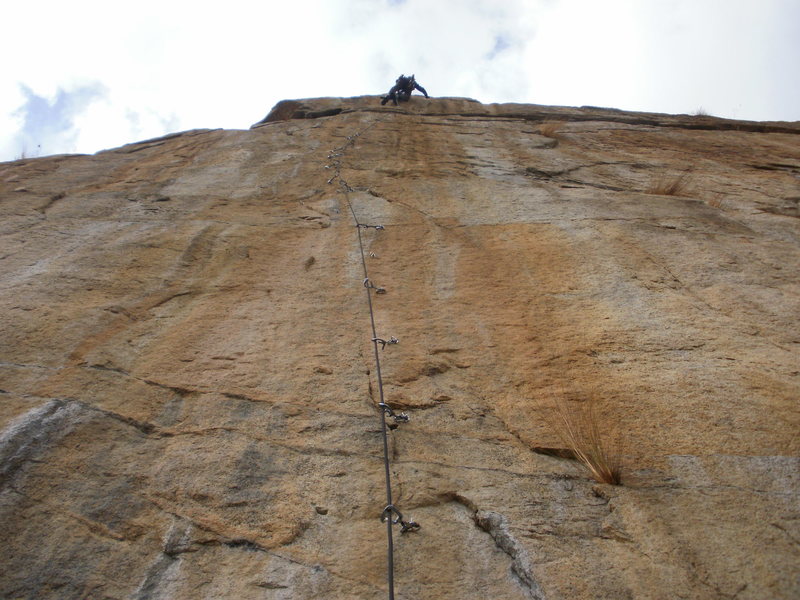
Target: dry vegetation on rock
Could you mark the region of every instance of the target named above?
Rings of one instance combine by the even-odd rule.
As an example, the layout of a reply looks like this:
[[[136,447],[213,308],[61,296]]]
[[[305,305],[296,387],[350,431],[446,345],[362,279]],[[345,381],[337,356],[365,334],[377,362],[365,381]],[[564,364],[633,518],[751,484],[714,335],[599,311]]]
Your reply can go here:
[[[595,401],[591,400],[577,402],[565,400],[556,401],[554,426],[559,436],[580,463],[597,482],[615,485],[621,485],[621,469],[619,441],[619,432],[616,425],[598,411]]]
[[[681,173],[665,173],[658,177],[646,191],[646,193],[654,195],[663,195],[684,197],[690,195],[690,190],[692,178],[691,172],[687,170]]]
[[[540,125],[538,130],[540,135],[550,138],[560,140],[562,137],[560,133],[566,123],[562,121],[545,121]]]
[[[617,423],[608,414],[600,411],[597,401],[593,399],[584,400],[568,398],[561,393],[550,402],[543,401],[535,402],[536,412],[544,421],[549,431],[557,436],[564,448],[555,448],[543,446],[534,446],[534,451],[538,453],[577,461],[588,473],[590,477],[599,483],[614,485],[621,485],[622,462],[621,433]]]

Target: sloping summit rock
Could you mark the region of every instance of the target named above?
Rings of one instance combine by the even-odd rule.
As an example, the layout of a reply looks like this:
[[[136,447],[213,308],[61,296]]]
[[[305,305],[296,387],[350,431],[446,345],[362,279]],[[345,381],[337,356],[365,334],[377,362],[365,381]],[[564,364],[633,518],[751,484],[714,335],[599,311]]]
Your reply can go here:
[[[386,402],[411,418],[389,434],[394,503],[422,529],[394,538],[397,599],[797,598],[800,533],[800,277],[800,124],[746,122],[704,117],[415,97],[407,104],[383,107],[372,97],[283,101],[248,131],[195,130],[129,145],[90,156],[56,156],[0,164],[0,515],[1,598],[236,599],[386,598],[385,494],[378,390],[359,242],[361,233],[370,280],[387,291],[372,297],[378,336],[400,339],[380,352]],[[590,403],[592,421],[623,468],[620,487],[596,482],[570,456],[553,406],[577,409]]]

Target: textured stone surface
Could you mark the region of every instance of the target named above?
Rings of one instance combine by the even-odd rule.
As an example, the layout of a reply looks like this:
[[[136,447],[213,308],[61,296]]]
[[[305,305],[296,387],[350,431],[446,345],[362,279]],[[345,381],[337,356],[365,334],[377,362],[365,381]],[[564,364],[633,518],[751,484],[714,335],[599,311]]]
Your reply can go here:
[[[800,595],[799,414],[800,368],[800,125],[749,123],[721,119],[418,98],[396,109],[365,97],[284,102],[250,131],[192,131],[88,156],[59,156],[0,164],[0,533],[3,540],[0,598],[271,598],[386,598],[385,530],[378,518],[385,502],[375,371],[356,231],[337,174],[355,190],[348,195],[361,222],[386,225],[385,231],[363,230],[371,279],[389,292],[374,299],[379,335],[401,339],[381,353],[387,401],[412,417],[390,435],[395,503],[423,529],[396,538],[396,597],[408,599],[485,598],[794,598]],[[594,483],[574,462],[541,453],[564,445],[548,422],[548,406],[557,400],[593,399],[603,431],[618,439],[624,469],[622,487]],[[679,195],[658,193],[682,176]]]

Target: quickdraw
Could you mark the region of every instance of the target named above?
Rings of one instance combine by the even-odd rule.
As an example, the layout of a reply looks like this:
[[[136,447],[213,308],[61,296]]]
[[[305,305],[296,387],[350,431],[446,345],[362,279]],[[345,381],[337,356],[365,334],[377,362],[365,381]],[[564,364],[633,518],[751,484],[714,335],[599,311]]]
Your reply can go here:
[[[412,520],[405,521],[401,512],[393,505],[389,503],[383,510],[381,514],[381,523],[390,520],[392,524],[401,524],[401,534],[411,531],[418,531],[421,527],[419,524]],[[391,517],[395,514],[395,518]]]

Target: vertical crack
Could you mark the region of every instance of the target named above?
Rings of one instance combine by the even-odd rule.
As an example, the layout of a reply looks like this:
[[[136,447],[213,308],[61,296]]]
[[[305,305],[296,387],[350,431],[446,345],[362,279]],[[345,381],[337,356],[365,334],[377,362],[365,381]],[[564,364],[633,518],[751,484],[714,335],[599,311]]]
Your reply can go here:
[[[179,554],[193,551],[192,543],[192,523],[183,519],[176,518],[163,537],[161,551],[147,570],[139,586],[133,593],[134,600],[148,600],[159,597],[174,577],[174,573],[179,567]]]
[[[534,578],[532,564],[528,553],[514,537],[509,530],[507,520],[503,515],[491,511],[475,510],[473,517],[476,525],[492,537],[497,547],[507,554],[512,560],[511,571],[517,578],[529,597],[534,600],[545,600],[544,592]]]

